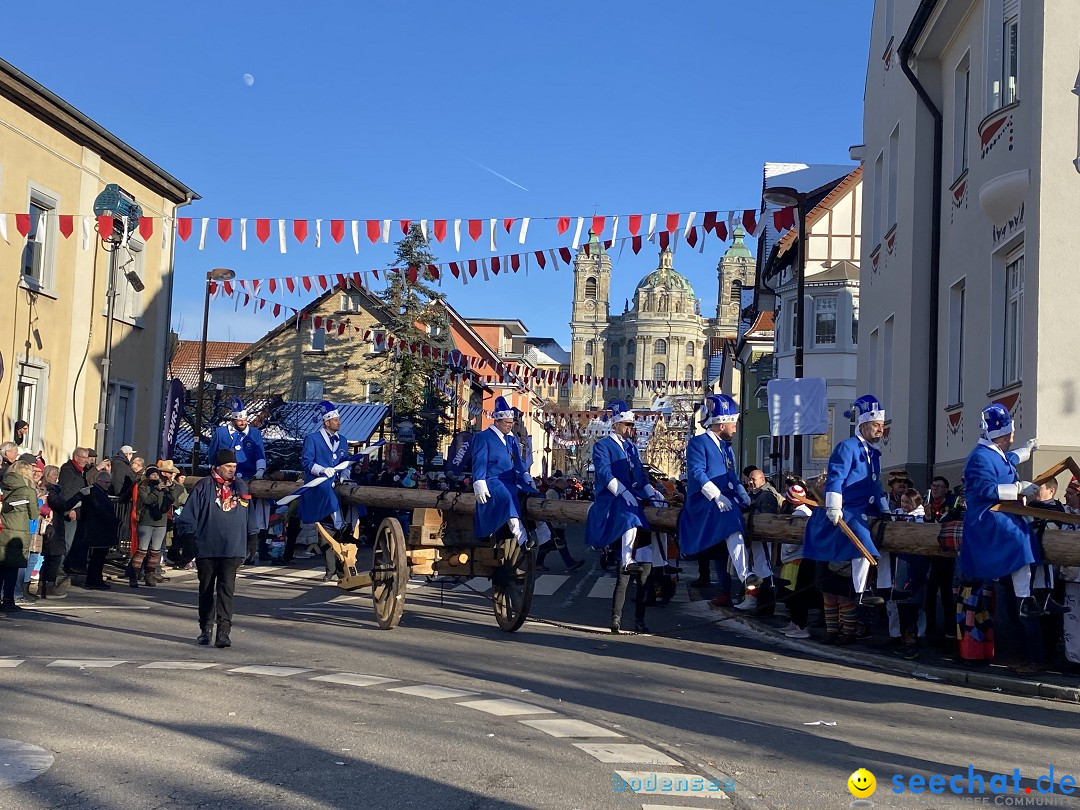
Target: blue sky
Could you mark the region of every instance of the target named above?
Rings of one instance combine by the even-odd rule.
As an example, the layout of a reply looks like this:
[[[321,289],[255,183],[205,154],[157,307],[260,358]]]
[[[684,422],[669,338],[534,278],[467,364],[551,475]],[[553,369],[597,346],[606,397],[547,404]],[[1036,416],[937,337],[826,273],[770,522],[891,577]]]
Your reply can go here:
[[[552,217],[744,208],[758,203],[764,161],[846,163],[849,145],[861,142],[862,104],[872,0],[775,0],[767,4],[720,2],[521,3],[357,2],[146,3],[102,9],[71,0],[50,4],[43,49],[39,37],[7,37],[3,56],[199,192],[204,199],[186,210],[194,217],[387,218]],[[209,235],[203,252],[193,239],[178,246],[174,325],[188,339],[199,336],[203,274],[214,266],[232,267],[241,278],[353,272],[386,266],[393,247],[362,241],[358,257],[347,239],[335,246],[325,222],[323,248],[290,243],[287,255],[257,241],[250,221],[248,251]],[[519,317],[533,333],[567,342],[572,273],[547,270],[443,289],[465,316]],[[725,245],[711,239],[703,256],[681,245],[674,264],[694,283],[706,317],[715,312],[715,267]],[[216,301],[211,307],[211,339],[253,340],[275,321]],[[628,249],[613,270],[612,311],[658,261],[649,245],[636,257]],[[572,233],[557,238],[553,223],[532,223],[527,249],[566,246]],[[434,249],[441,260],[491,256],[485,238],[454,253],[451,241]],[[480,162],[528,189],[524,190],[477,166]],[[101,23],[102,16],[127,24],[122,32]]]

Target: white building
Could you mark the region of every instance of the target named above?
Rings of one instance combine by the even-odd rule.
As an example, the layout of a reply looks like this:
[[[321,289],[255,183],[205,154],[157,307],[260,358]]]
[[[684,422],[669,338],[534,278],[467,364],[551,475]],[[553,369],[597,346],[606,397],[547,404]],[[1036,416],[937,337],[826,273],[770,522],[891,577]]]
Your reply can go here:
[[[1032,465],[1038,472],[1066,455],[1080,453],[1080,406],[1069,346],[1076,306],[1075,265],[1080,248],[1080,231],[1074,223],[1080,199],[1077,67],[1080,15],[1070,0],[876,0],[865,95],[863,156],[869,200],[863,211],[862,293],[859,388],[879,393],[890,417],[883,446],[883,468],[905,467],[922,486],[929,468],[957,483],[966,456],[979,436],[980,411],[990,401],[1002,402],[1014,413],[1019,441],[1038,435],[1042,447]]]

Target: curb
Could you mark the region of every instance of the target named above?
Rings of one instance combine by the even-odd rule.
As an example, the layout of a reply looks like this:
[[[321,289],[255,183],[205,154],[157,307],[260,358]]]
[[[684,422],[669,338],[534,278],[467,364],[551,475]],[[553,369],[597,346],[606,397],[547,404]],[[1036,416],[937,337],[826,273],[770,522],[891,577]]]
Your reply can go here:
[[[850,649],[841,654],[820,645],[788,638],[775,629],[729,609],[708,607],[709,611],[719,613],[717,624],[735,623],[748,630],[751,634],[813,656],[847,664],[854,663],[881,670],[906,675],[917,679],[1029,697],[1042,698],[1080,704],[1080,688],[998,675],[898,660],[881,655]]]

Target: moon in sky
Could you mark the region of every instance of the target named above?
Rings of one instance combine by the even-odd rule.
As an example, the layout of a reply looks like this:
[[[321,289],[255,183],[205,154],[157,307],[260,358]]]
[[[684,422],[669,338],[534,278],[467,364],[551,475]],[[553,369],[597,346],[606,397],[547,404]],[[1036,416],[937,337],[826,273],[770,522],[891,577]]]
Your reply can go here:
[[[253,75],[249,73],[245,73],[242,77],[243,82],[248,86],[252,86],[255,80]]]

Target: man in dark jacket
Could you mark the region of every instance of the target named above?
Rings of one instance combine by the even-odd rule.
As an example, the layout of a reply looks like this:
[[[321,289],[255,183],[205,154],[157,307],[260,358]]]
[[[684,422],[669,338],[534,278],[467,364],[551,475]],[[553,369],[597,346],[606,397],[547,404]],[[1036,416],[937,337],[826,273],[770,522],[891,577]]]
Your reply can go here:
[[[236,573],[247,554],[247,511],[250,507],[250,496],[245,481],[236,478],[236,459],[234,451],[227,449],[218,452],[209,475],[201,479],[192,489],[181,515],[175,521],[175,531],[179,537],[194,537],[197,552],[196,563],[199,580],[199,645],[210,644],[210,622],[216,618],[216,648],[231,647],[232,608]]]
[[[104,581],[103,570],[109,550],[114,544],[120,521],[110,500],[108,493],[112,480],[111,474],[104,470],[97,473],[95,482],[84,499],[80,521],[84,528],[88,553],[87,558],[85,588],[95,590],[108,590],[112,587]]]
[[[112,482],[109,493],[122,501],[126,500],[130,501],[132,489],[136,482],[136,476],[132,470],[131,460],[134,456],[134,449],[129,445],[124,445],[111,459],[111,466]]]
[[[85,541],[85,525],[81,525],[82,507],[77,507],[67,514],[68,520],[64,527],[64,542],[67,550],[60,569],[66,576],[74,573],[81,574],[86,571],[87,549]],[[85,448],[77,447],[73,452],[70,460],[61,465],[58,482],[61,498],[65,501],[70,501],[88,486],[87,473],[94,468],[89,466],[89,451]],[[56,585],[61,585],[67,580],[67,576],[58,577]]]
[[[756,467],[751,467],[744,471],[750,503],[747,511],[749,521],[752,525],[753,516],[760,514],[779,514],[779,497],[774,488],[769,485],[763,471]],[[775,583],[775,578],[768,578],[759,590],[753,605],[743,607],[744,603],[740,602],[738,608],[751,611],[750,615],[758,617],[773,616],[775,609],[775,587],[786,583]],[[761,554],[767,557],[771,555],[770,545],[763,542],[753,542],[749,545],[754,556]]]

